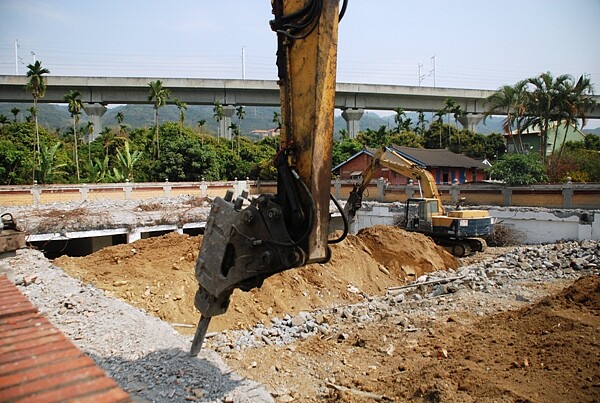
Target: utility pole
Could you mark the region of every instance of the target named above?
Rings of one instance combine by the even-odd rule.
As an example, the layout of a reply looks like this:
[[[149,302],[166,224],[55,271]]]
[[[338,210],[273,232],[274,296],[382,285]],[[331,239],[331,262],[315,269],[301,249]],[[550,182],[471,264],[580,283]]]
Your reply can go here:
[[[244,80],[246,79],[245,68],[245,46],[242,46],[242,79]]]
[[[422,82],[424,79],[425,75],[422,75],[421,72],[423,65],[424,64],[418,63],[418,86],[420,87]]]
[[[33,56],[33,64],[37,63],[36,62],[36,53],[33,51],[31,51],[31,55]]]
[[[15,74],[18,75],[18,47],[19,49],[18,39],[15,39]]]
[[[435,58],[436,58],[435,54],[431,57],[432,63],[432,70],[430,70],[430,75],[433,75],[433,87],[436,88],[436,69]]]

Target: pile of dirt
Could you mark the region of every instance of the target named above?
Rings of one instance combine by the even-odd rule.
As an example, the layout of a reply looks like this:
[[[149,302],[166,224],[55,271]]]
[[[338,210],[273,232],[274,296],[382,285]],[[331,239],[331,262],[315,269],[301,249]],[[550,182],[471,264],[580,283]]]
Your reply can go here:
[[[281,273],[267,279],[262,287],[248,292],[234,291],[228,313],[213,318],[209,332],[227,329],[246,328],[260,322],[268,323],[270,318],[317,308],[357,302],[367,295],[381,295],[388,287],[402,284],[428,272],[459,267],[456,259],[423,235],[404,231],[400,228],[388,226],[375,226],[361,231],[355,236],[349,235],[343,243],[332,245],[332,260],[325,264],[315,264]],[[85,257],[60,257],[53,262],[72,276],[106,291],[111,295],[149,312],[168,322],[195,326],[199,315],[193,303],[197,286],[194,269],[202,238],[172,233],[160,237],[145,239],[129,244],[109,247]],[[193,332],[193,328],[177,327],[181,332]]]
[[[394,316],[365,324],[349,324],[343,328],[343,337],[337,333],[327,337],[313,337],[290,346],[269,346],[226,355],[227,362],[241,374],[265,384],[272,390],[307,401],[332,401],[359,402],[379,400],[422,402],[595,402],[600,396],[600,371],[598,361],[600,354],[597,331],[600,326],[600,277],[592,276],[578,281],[560,293],[523,308],[482,318],[469,311],[456,311],[437,319],[412,317],[416,331],[404,332]]]

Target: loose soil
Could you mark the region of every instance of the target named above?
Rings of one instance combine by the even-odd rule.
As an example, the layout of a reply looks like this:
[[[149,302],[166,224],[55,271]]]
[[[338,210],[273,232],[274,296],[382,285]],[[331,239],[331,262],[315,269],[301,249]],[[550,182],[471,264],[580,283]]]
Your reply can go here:
[[[349,235],[344,242],[332,245],[332,260],[325,264],[314,264],[295,270],[287,271],[268,278],[262,287],[248,292],[234,291],[228,313],[212,318],[209,331],[246,328],[262,321],[267,324],[270,318],[317,308],[354,303],[364,299],[362,294],[380,295],[389,287],[410,281],[427,272],[458,267],[458,262],[448,253],[423,235],[406,232],[396,227],[374,226],[360,232],[357,236]],[[84,257],[59,257],[52,262],[72,276],[106,291],[111,295],[149,312],[170,323],[196,326],[200,313],[194,308],[194,297],[198,286],[194,274],[195,264],[202,238],[171,233],[164,236],[140,240],[134,243],[109,247]],[[178,331],[190,333],[194,329],[178,326]]]
[[[358,402],[380,400],[427,402],[600,402],[600,277],[591,276],[572,283],[565,281],[527,285],[551,295],[532,303],[506,307],[505,312],[484,316],[478,309],[482,301],[466,300],[463,307],[431,318],[414,313],[411,319],[413,330],[408,331],[397,323],[398,318],[389,317],[366,324],[351,322],[342,324],[340,333],[317,336],[285,346],[272,346],[229,353],[224,356],[230,366],[243,375],[265,384],[280,401],[335,401]],[[229,312],[212,320],[210,331],[247,328],[261,321],[267,325],[270,318],[317,308],[349,304],[364,300],[364,295],[382,295],[389,286],[402,285],[430,271],[458,267],[455,259],[424,236],[405,232],[395,227],[374,226],[334,246],[331,262],[288,271],[269,278],[261,289],[234,293]],[[197,284],[193,273],[201,238],[170,234],[108,248],[83,258],[61,257],[53,262],[73,276],[100,288],[171,323],[195,325],[199,314],[192,306]],[[177,326],[180,331],[194,331]]]

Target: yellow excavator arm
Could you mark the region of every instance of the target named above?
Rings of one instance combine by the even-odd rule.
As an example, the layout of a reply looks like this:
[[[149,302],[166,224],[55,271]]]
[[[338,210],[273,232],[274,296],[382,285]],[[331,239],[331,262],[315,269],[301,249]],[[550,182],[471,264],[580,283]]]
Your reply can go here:
[[[438,213],[443,215],[444,211],[439,192],[433,176],[430,172],[407,159],[391,148],[384,146],[376,151],[370,164],[363,173],[361,181],[354,185],[344,209],[346,216],[350,221],[355,215],[357,210],[361,208],[362,197],[363,193],[370,183],[377,171],[383,167],[419,182],[423,197],[437,200]]]
[[[339,0],[272,0],[273,18],[270,26],[277,34],[278,41],[277,60],[282,112],[281,149],[273,160],[278,173],[276,194],[262,194],[249,200],[247,193],[233,200],[233,192],[229,191],[224,198],[218,197],[213,201],[195,271],[199,285],[194,304],[202,314],[191,349],[191,355],[199,354],[211,317],[226,312],[232,292],[236,288],[246,291],[260,286],[267,277],[285,270],[315,262],[326,262],[330,256],[328,243],[329,210],[337,51],[337,27],[346,4],[339,15]]]

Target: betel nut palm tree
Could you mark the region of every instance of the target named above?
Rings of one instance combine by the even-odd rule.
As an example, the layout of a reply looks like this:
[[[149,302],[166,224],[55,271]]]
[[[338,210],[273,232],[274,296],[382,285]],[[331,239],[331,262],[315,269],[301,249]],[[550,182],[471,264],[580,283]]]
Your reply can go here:
[[[182,134],[185,121],[185,112],[188,108],[188,104],[178,99],[176,99],[173,101],[177,108],[179,112],[179,132],[180,136]]]
[[[25,86],[25,90],[31,93],[34,101],[33,112],[34,123],[36,139],[35,141],[34,164],[34,172],[39,163],[40,143],[38,122],[37,113],[38,107],[37,109],[38,100],[44,97],[46,92],[46,81],[44,75],[51,73],[47,68],[43,68],[40,61],[36,60],[34,64],[30,64],[27,66],[28,70],[26,75],[29,79]]]
[[[77,179],[79,183],[80,180],[80,174],[79,165],[78,150],[77,127],[83,104],[80,97],[81,94],[76,90],[69,90],[71,91],[62,98],[68,105],[68,109],[73,119],[73,127],[74,149],[74,157],[76,169]]]
[[[526,111],[527,89],[527,80],[518,81],[514,86],[506,85],[499,88],[495,93],[488,97],[486,101],[489,105],[484,114],[484,124],[487,117],[499,113],[506,113],[506,117],[502,123],[504,132],[512,136],[513,124],[516,124],[516,128],[517,132],[516,136],[519,142],[514,144],[518,153],[524,153],[523,145],[521,136],[522,132],[521,124]]]
[[[150,91],[149,89],[148,101],[153,103],[154,113],[154,139],[156,154],[156,159],[160,158],[160,144],[159,135],[158,114],[161,107],[165,106],[167,102],[171,97],[171,91],[168,89],[163,87],[163,82],[159,80],[149,82]]]

